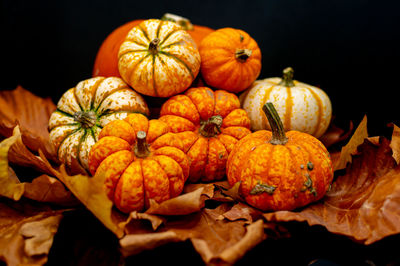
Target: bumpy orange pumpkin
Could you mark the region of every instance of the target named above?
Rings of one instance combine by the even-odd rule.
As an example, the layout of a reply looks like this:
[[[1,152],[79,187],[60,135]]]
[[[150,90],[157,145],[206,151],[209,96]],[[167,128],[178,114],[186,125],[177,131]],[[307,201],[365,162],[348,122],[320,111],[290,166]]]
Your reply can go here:
[[[321,199],[329,188],[333,178],[333,171],[329,153],[320,141],[311,135],[297,131],[290,131],[285,134],[282,123],[272,103],[268,102],[264,105],[263,109],[266,114],[273,132],[262,130],[252,133],[239,141],[230,154],[227,164],[227,177],[231,186],[240,181],[240,193],[249,204],[262,210],[291,210],[308,204],[314,201]]]
[[[113,77],[106,78],[102,77],[96,77],[79,82],[77,86],[66,91],[60,99],[55,110],[49,120],[50,140],[57,152],[57,155],[60,161],[65,164],[72,173],[80,172],[85,173],[88,171],[88,157],[90,149],[97,140],[100,130],[110,121],[127,117],[131,113],[142,113],[149,116],[149,110],[147,105],[142,96],[131,89],[124,81],[119,78]]]
[[[211,33],[204,38],[199,46],[199,50],[201,58],[201,73],[207,84],[213,87],[237,93],[246,89],[253,83],[260,74],[261,66],[261,52],[255,40],[242,30],[230,28],[223,28]]]
[[[105,174],[105,188],[108,196],[114,203],[117,208],[123,212],[140,211],[148,207],[151,199],[158,203],[176,196],[182,192],[184,184],[189,174],[189,161],[183,151],[184,147],[182,141],[174,134],[169,132],[168,124],[158,120],[149,120],[141,114],[131,114],[123,120],[115,120],[106,125],[100,133],[99,140],[92,148],[89,155],[89,166],[91,174]]]
[[[177,95],[171,98],[162,105],[160,114],[161,116],[159,120],[166,122],[170,127],[172,131],[178,133],[184,143],[185,150],[191,163],[190,170],[189,181],[193,182],[202,181],[212,181],[221,179],[225,176],[226,162],[229,154],[237,141],[250,133],[250,121],[245,111],[240,108],[240,104],[238,98],[234,94],[221,90],[213,91],[206,87],[190,88],[184,95]]]
[[[111,76],[120,77],[118,66],[118,52],[120,47],[129,31],[134,27],[140,24],[144,20],[134,20],[120,26],[108,35],[101,45],[97,53],[92,74],[94,76],[100,76],[109,77]],[[198,46],[204,37],[215,30],[204,26],[194,25],[186,18],[167,13],[160,19],[171,21],[176,23],[183,27],[191,36],[197,45]]]
[[[168,97],[179,93],[187,89],[193,81],[199,72],[200,66],[200,56],[195,43],[189,34],[180,26],[173,22],[154,19],[144,21],[130,31],[121,46],[118,55],[118,64],[119,72],[122,78],[137,91],[146,95],[160,97]]]

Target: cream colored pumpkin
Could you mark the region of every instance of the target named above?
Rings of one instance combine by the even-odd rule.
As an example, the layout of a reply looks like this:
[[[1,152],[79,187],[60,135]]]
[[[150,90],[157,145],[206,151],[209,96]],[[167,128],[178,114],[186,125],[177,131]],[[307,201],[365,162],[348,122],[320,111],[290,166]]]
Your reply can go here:
[[[100,77],[96,77],[79,82],[76,87],[70,89],[64,93],[57,104],[57,108],[52,114],[49,121],[50,140],[57,152],[58,159],[68,167],[73,172],[83,172],[88,171],[88,159],[89,151],[96,141],[101,130],[108,122],[118,119],[123,119],[130,113],[141,113],[149,116],[149,110],[142,96],[131,89],[124,81],[119,78],[113,77],[108,78]]]
[[[304,132],[312,135],[318,138],[327,130],[331,119],[332,109],[330,99],[324,91],[316,87],[294,80],[293,79],[293,68],[288,68],[284,70],[283,78],[269,78],[257,81],[240,96],[242,107],[247,113],[251,121],[251,129],[255,131],[265,129],[270,129],[268,121],[262,109],[263,105],[267,102],[273,103],[284,125],[285,131],[294,130]]]
[[[200,66],[200,55],[196,45],[189,33],[176,23],[169,21],[164,21],[156,19],[152,19],[144,21],[137,26],[131,29],[125,40],[120,47],[118,55],[118,67],[121,77],[137,91],[146,95],[160,97],[168,97],[179,93],[187,89],[191,84],[199,72]]]

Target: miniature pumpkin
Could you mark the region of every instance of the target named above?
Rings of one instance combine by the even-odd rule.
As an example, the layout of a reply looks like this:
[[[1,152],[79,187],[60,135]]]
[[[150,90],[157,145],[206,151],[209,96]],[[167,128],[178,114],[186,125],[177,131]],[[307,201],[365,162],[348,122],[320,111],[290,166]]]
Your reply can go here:
[[[120,77],[118,66],[118,52],[121,45],[124,41],[126,36],[132,28],[140,24],[144,20],[133,20],[117,28],[111,33],[106,38],[101,45],[97,53],[93,69],[92,76],[102,76],[109,77],[111,76]],[[191,36],[197,45],[198,46],[203,38],[215,30],[204,26],[194,25],[186,18],[167,13],[160,19],[171,21],[176,23],[183,27]]]
[[[160,97],[168,97],[179,93],[187,89],[196,77],[199,71],[200,65],[200,55],[193,40],[185,30],[174,22],[151,19],[142,22],[131,30],[126,37],[120,48],[118,55],[118,66],[121,77],[137,91],[146,95]]]
[[[182,95],[177,95],[169,99],[162,105],[160,113],[160,120],[166,122],[170,127],[172,132],[178,133],[185,145],[185,151],[191,163],[190,167],[189,182],[221,180],[225,175],[226,163],[229,154],[237,141],[247,135],[251,133],[249,129],[250,123],[245,111],[240,108],[240,103],[236,95],[222,90],[213,91],[206,87],[201,87],[197,88],[191,88]]]
[[[274,104],[283,122],[285,130],[296,130],[310,134],[318,138],[324,134],[330,123],[332,111],[330,99],[322,89],[293,80],[293,69],[289,67],[283,71],[283,78],[269,78],[257,81],[246,91],[240,97],[242,107],[249,115],[251,122],[251,127],[253,131],[270,128],[266,116],[262,110],[262,106],[269,101]]]
[[[255,40],[242,30],[230,28],[222,28],[206,36],[202,41],[199,48],[201,59],[201,73],[205,81],[210,86],[236,93],[246,89],[256,80],[260,73],[261,67],[261,52]]]
[[[108,78],[100,77],[96,77],[79,82],[76,87],[72,88],[65,92],[58,102],[56,111],[53,112],[49,120],[50,140],[57,152],[58,159],[68,167],[75,173],[79,172],[84,173],[88,170],[88,158],[89,150],[97,140],[100,130],[109,122],[116,119],[123,119],[130,113],[138,112],[147,115],[149,114],[149,110],[143,98],[129,87],[128,85],[119,78],[112,77]]]
[[[89,167],[92,175],[105,174],[105,180],[104,186],[108,196],[119,210],[125,212],[140,211],[149,207],[150,200],[154,200],[159,203],[176,196],[182,192],[184,184],[189,174],[189,162],[183,150],[183,142],[174,134],[169,132],[168,124],[158,120],[149,120],[141,114],[131,114],[123,120],[115,120],[106,125],[100,133],[98,142],[92,147],[89,157]]]
[[[333,169],[329,153],[320,141],[309,134],[297,131],[290,131],[285,134],[281,120],[272,103],[268,102],[262,107],[271,126],[272,132],[265,130],[257,131],[245,137],[236,144],[228,159],[227,166],[227,177],[230,185],[240,182],[239,192],[248,204],[265,211],[270,210],[291,210],[321,199],[329,188],[333,178]]]

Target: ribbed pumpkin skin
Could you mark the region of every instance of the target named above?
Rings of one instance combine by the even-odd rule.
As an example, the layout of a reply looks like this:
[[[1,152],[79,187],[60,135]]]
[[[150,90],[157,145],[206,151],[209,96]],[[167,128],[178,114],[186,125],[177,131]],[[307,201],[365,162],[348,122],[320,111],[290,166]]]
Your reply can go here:
[[[191,164],[190,168],[189,181],[194,182],[203,181],[207,182],[221,179],[225,176],[226,162],[229,154],[238,140],[251,133],[249,129],[250,123],[245,111],[240,108],[240,104],[238,98],[233,94],[222,90],[214,91],[206,87],[201,87],[197,88],[191,88],[182,95],[177,95],[171,98],[163,104],[160,114],[160,120],[165,122],[170,126],[171,130],[179,135],[183,141],[187,155]],[[217,115],[221,116],[223,120],[220,128],[220,132],[216,132],[214,136],[204,136],[201,129],[205,122]]]
[[[113,31],[108,35],[101,45],[97,53],[92,72],[93,77],[99,76],[110,77],[120,77],[118,66],[118,52],[121,45],[124,41],[126,36],[131,29],[141,23],[144,20],[135,20],[124,24]]]
[[[193,81],[199,72],[200,66],[200,56],[198,51],[196,45],[190,35],[177,24],[173,22],[151,19],[144,21],[130,31],[121,46],[118,55],[118,66],[121,77],[137,91],[146,95],[160,97],[168,97],[179,93],[187,89]]]
[[[223,28],[211,33],[204,38],[201,43],[199,49],[201,60],[201,73],[204,79],[209,86],[237,93],[246,89],[256,80],[260,73],[261,69],[261,52],[255,40],[250,37],[247,33],[239,29],[227,28]],[[251,55],[243,61],[239,60],[236,55],[239,50],[246,50],[251,51]]]
[[[65,92],[58,102],[56,111],[51,116],[49,120],[50,140],[57,152],[57,155],[60,161],[70,167],[74,165],[81,169],[70,169],[74,172],[81,172],[88,171],[88,156],[90,149],[97,140],[100,131],[107,123],[116,119],[123,119],[130,113],[138,112],[147,115],[149,114],[149,110],[143,98],[119,78],[112,78],[96,77],[79,82],[76,87],[72,88]],[[92,112],[94,116],[94,125],[85,129],[81,122],[77,121],[76,116],[78,112]]]
[[[174,134],[169,132],[168,124],[158,120],[149,120],[141,114],[131,114],[123,120],[115,120],[106,125],[100,133],[99,140],[90,151],[89,162],[90,172],[94,175],[105,174],[105,180],[104,187],[108,196],[114,203],[117,208],[123,212],[141,211],[149,207],[151,199],[159,203],[179,195],[189,174],[189,162],[183,150],[183,142]],[[135,146],[138,142],[136,135],[140,130],[147,133],[146,141],[148,145],[149,153],[146,157],[138,157],[135,151]]]
[[[249,204],[264,211],[271,210],[275,211],[280,210],[291,210],[321,199],[329,188],[333,178],[333,174],[332,163],[328,152],[321,142],[310,135],[296,131],[290,131],[286,133],[288,141],[285,145],[274,145],[270,143],[272,133],[270,131],[260,130],[249,135],[238,142],[230,154],[227,164],[227,177],[231,186],[240,181],[240,193]],[[263,193],[252,195],[251,192],[257,184],[265,184],[276,187],[272,194],[267,193]]]
[[[312,135],[318,138],[326,131],[330,123],[332,111],[332,107],[329,98],[324,91],[316,87],[294,80],[294,87],[279,85],[281,78],[268,78],[254,82],[252,86],[240,96],[242,107],[247,113],[251,121],[251,129],[254,131],[264,129],[270,129],[268,121],[262,110],[262,106],[267,102],[272,102],[275,106],[283,123],[285,130],[294,130],[304,132]]]

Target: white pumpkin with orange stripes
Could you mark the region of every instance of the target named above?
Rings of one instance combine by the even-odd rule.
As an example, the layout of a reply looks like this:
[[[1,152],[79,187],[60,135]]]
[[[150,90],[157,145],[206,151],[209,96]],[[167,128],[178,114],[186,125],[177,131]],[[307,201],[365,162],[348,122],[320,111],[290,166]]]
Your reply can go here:
[[[330,124],[332,109],[330,99],[324,91],[316,87],[294,80],[293,79],[293,69],[289,67],[284,70],[282,78],[269,78],[262,80],[258,80],[240,96],[242,107],[247,113],[251,121],[251,129],[255,131],[265,129],[270,129],[268,121],[262,109],[263,105],[267,102],[273,103],[284,125],[285,131],[294,130],[304,132],[312,135],[318,138],[324,134]]]
[[[122,79],[114,77],[105,78],[103,77],[96,77],[79,82],[76,87],[70,89],[65,92],[60,99],[57,105],[57,109],[53,112],[49,120],[50,140],[56,150],[58,159],[67,166],[72,173],[88,173],[88,156],[91,148],[97,140],[101,130],[108,122],[118,119],[123,119],[130,113],[141,113],[145,115],[149,115],[149,110],[147,105],[142,96],[131,89]]]
[[[127,35],[125,40],[120,47],[118,55],[118,67],[121,77],[138,92],[146,95],[160,97],[168,97],[179,93],[187,89],[191,84],[198,74],[200,69],[200,55],[196,45],[189,33],[176,23],[170,21],[166,21],[155,19],[149,19],[132,28]]]

